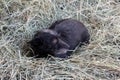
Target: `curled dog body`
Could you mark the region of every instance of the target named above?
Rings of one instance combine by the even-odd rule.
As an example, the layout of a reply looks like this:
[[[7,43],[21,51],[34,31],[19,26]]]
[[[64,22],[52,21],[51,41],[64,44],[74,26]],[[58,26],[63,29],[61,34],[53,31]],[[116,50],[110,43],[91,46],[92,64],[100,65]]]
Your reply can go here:
[[[76,20],[70,19],[62,19],[64,20],[59,20],[53,23],[48,29],[44,29],[39,31],[34,35],[33,39],[29,42],[31,46],[30,46],[33,50],[34,51],[34,55],[38,57],[47,57],[48,53],[49,54],[53,56],[61,58],[65,58],[69,56],[72,53],[68,51],[71,50],[75,49],[76,46],[80,43],[81,43],[80,46],[85,42],[85,43],[89,43],[90,36],[86,27],[80,22]]]

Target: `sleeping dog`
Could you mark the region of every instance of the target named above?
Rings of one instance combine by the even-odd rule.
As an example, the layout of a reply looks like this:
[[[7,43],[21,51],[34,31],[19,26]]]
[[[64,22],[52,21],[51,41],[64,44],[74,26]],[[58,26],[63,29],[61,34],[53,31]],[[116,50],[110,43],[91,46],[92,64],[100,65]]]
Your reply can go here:
[[[71,19],[62,19],[64,20],[59,20],[53,23],[48,29],[44,29],[39,31],[36,33],[31,41],[29,41],[30,46],[32,49],[34,55],[32,55],[38,57],[36,58],[43,57],[47,57],[48,55],[48,54],[56,57],[63,58],[67,58],[71,53],[70,49],[71,50],[75,49],[77,45],[81,46],[83,42],[84,43],[89,43],[90,36],[86,27],[79,21]]]

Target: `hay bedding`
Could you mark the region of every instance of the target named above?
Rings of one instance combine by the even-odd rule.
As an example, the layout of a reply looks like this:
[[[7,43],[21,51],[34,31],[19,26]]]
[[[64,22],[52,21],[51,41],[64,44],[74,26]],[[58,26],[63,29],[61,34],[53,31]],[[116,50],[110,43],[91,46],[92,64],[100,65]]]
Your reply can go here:
[[[120,1],[118,0],[63,0],[11,0],[0,0],[0,79],[3,80],[65,80],[63,79],[70,80],[119,80],[120,78],[120,21]],[[30,51],[26,43],[26,42],[30,40],[34,34],[36,30],[39,30],[47,27],[54,21],[59,19],[63,19],[66,18],[73,18],[79,20],[85,24],[89,31],[91,35],[91,37],[90,44],[86,46],[83,46],[76,51],[69,59],[62,60],[62,59],[55,58],[53,57],[45,59],[44,58],[40,59],[36,59],[29,57],[24,56],[21,54],[26,54]]]

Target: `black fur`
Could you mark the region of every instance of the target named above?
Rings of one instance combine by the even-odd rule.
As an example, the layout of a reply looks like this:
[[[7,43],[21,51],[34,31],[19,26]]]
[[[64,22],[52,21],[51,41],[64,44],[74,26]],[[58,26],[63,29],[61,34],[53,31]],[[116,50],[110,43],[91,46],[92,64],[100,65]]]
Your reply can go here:
[[[35,56],[38,57],[47,57],[48,55],[49,54],[53,56],[61,58],[65,58],[70,55],[68,51],[68,50],[72,50],[81,42],[80,46],[81,46],[83,42],[89,43],[90,36],[87,29],[86,28],[82,23],[76,20],[70,19],[65,19],[57,21],[51,25],[48,29],[42,30],[37,32],[33,38],[29,43],[30,43],[31,47],[33,50]]]

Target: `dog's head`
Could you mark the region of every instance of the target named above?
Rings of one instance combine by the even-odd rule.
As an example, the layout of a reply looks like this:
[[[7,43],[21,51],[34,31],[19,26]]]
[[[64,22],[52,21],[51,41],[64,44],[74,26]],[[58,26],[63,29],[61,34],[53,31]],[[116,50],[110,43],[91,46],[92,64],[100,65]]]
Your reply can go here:
[[[48,54],[55,56],[56,52],[55,54],[56,50],[58,50],[62,47],[64,46],[65,48],[69,48],[69,45],[67,44],[59,38],[59,35],[57,34],[58,33],[52,30],[46,29],[44,30],[38,31],[33,38],[29,43],[31,48],[32,48],[34,56],[39,57],[47,57]]]

